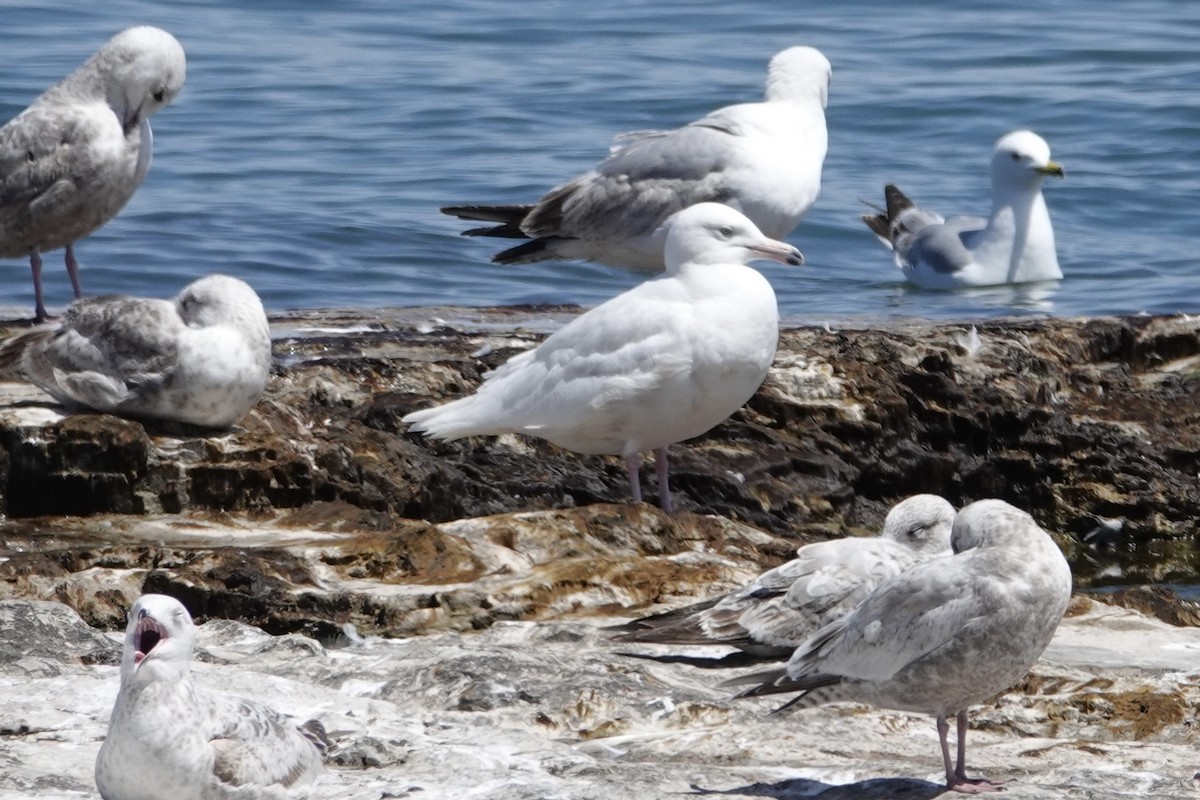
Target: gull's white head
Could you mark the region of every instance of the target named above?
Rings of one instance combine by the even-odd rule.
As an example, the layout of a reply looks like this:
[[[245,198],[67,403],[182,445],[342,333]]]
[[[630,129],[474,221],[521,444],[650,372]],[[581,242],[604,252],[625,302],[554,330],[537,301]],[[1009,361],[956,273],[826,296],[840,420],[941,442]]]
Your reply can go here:
[[[930,494],[918,494],[910,497],[896,504],[886,516],[881,537],[905,545],[915,552],[930,555],[951,553],[951,532],[955,517],[955,508],[942,497]]]
[[[818,49],[805,46],[797,46],[782,51],[774,56],[769,63],[765,95],[768,101],[817,99],[823,109],[827,106],[828,96],[832,73],[831,63]]]
[[[1064,177],[1065,173],[1062,166],[1051,160],[1049,145],[1043,138],[1029,130],[1019,130],[1007,134],[998,140],[994,149],[991,165],[993,185],[997,187],[1037,188],[1048,175]]]
[[[1041,529],[1029,514],[1000,499],[984,499],[970,504],[959,511],[954,520],[951,537],[953,552],[958,553],[978,547],[990,547],[1029,540],[1032,533],[1042,533]]]
[[[129,612],[121,668],[122,685],[132,681],[142,684],[166,678],[179,678],[189,670],[195,641],[195,626],[187,609],[175,598],[158,594],[146,594],[139,598]]]
[[[198,279],[185,287],[176,298],[176,306],[181,319],[190,327],[197,328],[224,325],[233,326],[247,333],[254,333],[269,337],[268,322],[260,299],[254,290],[242,280],[221,274],[213,274]]]
[[[803,264],[803,255],[792,245],[769,238],[762,234],[752,222],[739,211],[720,203],[700,203],[681,210],[668,219],[664,254],[668,274],[676,272],[685,264],[733,264],[744,265],[754,260],[767,259],[795,265]]]
[[[172,102],[182,89],[186,75],[186,58],[180,43],[170,33],[155,27],[140,26],[127,29],[113,37],[76,73],[91,78],[94,72],[109,105],[117,115],[127,133],[159,110]]]

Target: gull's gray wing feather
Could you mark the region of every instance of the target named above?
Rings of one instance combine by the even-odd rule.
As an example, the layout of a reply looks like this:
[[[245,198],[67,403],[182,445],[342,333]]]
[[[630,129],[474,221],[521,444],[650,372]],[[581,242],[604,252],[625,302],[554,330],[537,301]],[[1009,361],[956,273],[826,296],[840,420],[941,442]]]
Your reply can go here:
[[[623,238],[651,233],[672,213],[699,202],[723,201],[724,174],[736,145],[737,129],[725,116],[715,113],[692,124],[667,132],[639,132],[592,170],[546,194],[523,221],[522,228],[528,235],[597,238]]]
[[[787,667],[788,678],[798,681],[809,675],[827,675],[868,680],[887,680],[918,659],[949,643],[975,620],[988,614],[990,604],[982,600],[994,582],[967,569],[959,557],[950,569],[948,559],[938,559],[918,565],[888,580],[849,614],[821,629],[794,654]]]
[[[940,224],[930,224],[915,228],[912,233],[901,234],[896,238],[895,247],[897,258],[910,264],[924,263],[939,273],[955,273],[973,262],[973,255],[969,247],[972,237],[986,226],[987,220],[974,217],[957,217]]]
[[[36,107],[19,116],[0,129],[0,229],[4,228],[17,215],[36,212],[38,206],[53,202],[63,194],[74,190],[79,154],[86,151],[79,143],[87,138],[68,112]]]
[[[210,741],[215,757],[213,769],[215,777],[223,783],[233,786],[270,786],[274,784],[287,788],[311,783],[320,772],[323,750],[289,718],[267,707],[242,698],[213,695],[212,728]]]
[[[172,302],[114,296],[104,296],[77,301],[70,306],[60,323],[27,335],[21,365],[27,377],[61,401],[82,404],[93,408],[110,409],[134,395],[151,391],[168,382],[177,366],[177,335],[183,325]]]

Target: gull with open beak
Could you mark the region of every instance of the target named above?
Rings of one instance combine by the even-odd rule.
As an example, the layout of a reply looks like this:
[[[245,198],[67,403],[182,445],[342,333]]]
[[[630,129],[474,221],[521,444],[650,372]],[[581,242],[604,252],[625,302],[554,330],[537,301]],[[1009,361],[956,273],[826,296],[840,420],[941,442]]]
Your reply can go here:
[[[230,800],[247,797],[293,799],[306,797],[319,775],[330,743],[320,722],[314,719],[299,725],[274,710],[250,700],[206,691],[192,683],[190,668],[197,633],[189,612],[178,600],[161,594],[144,594],[130,610],[121,665],[121,684],[106,736],[96,761],[95,778],[102,800]]]

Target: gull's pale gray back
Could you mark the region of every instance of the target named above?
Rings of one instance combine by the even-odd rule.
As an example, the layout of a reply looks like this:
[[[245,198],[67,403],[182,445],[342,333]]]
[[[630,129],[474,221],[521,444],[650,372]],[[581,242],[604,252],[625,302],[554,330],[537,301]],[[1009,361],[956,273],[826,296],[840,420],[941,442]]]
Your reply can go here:
[[[1025,541],[1046,535],[1028,513],[996,498],[977,501],[963,508],[954,519],[951,542],[954,552],[961,553],[978,547],[995,547],[1018,546]]]

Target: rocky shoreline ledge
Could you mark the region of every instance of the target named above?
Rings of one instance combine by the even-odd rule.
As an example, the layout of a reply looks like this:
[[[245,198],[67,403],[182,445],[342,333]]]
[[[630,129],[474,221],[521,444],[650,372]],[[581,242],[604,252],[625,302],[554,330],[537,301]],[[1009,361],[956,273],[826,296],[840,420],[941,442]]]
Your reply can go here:
[[[923,717],[842,706],[770,718],[768,701],[731,701],[712,669],[620,656],[599,626],[726,590],[815,539],[874,532],[891,503],[916,491],[938,492],[954,503],[995,495],[1024,508],[1056,535],[1072,563],[1077,585],[1196,583],[1196,521],[1200,516],[1200,319],[1176,316],[787,329],[769,380],[747,407],[705,437],[672,448],[675,516],[625,502],[624,470],[616,458],[579,456],[538,441],[509,436],[438,445],[408,434],[398,420],[411,409],[470,390],[484,373],[577,312],[576,308],[298,312],[274,318],[276,368],[264,399],[236,431],[217,436],[93,415],[69,416],[30,386],[0,383],[0,708],[0,792],[28,798],[95,794],[89,775],[116,685],[116,631],[131,600],[145,590],[178,595],[202,623],[200,677],[325,720],[344,745],[316,797],[640,798],[700,794],[758,797],[931,797],[941,792],[934,725]],[[974,715],[972,770],[1017,778],[1012,797],[1193,797],[1198,633],[1079,597],[1053,646],[1027,682]],[[1119,598],[1176,623],[1195,621],[1193,606],[1155,588]]]

